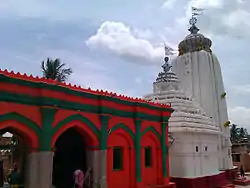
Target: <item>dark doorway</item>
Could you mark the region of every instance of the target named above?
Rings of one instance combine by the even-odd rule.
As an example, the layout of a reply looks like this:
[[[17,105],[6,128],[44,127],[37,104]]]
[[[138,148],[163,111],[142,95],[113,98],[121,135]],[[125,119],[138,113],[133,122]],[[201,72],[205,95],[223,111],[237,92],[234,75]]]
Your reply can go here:
[[[16,182],[14,183],[20,185],[25,185],[26,176],[25,178],[26,173],[27,157],[28,152],[27,152],[30,147],[27,143],[29,143],[28,139],[18,131],[17,131],[12,128],[5,128],[0,130],[1,150],[3,151],[2,155],[4,155],[1,162],[0,163],[0,188],[2,184],[3,183],[7,183],[6,181],[10,180]],[[11,178],[7,178],[8,176],[10,177],[14,176],[15,178],[11,180]],[[14,166],[16,167],[17,171],[12,171],[14,170]],[[15,174],[16,175],[11,175],[11,174]]]
[[[53,185],[54,185],[58,188],[70,188],[74,186],[73,175],[74,171],[78,169],[81,169],[84,173],[86,170],[86,160],[85,145],[84,140],[80,134],[74,129],[70,128],[61,135],[58,139],[55,144],[55,149],[56,149],[53,161]]]

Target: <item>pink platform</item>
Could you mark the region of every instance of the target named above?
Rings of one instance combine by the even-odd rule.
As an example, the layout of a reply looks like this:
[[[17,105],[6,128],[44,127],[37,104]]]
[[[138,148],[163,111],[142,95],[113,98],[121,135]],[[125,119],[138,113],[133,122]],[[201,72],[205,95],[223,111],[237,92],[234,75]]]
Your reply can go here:
[[[201,177],[193,178],[180,178],[174,177],[170,180],[176,183],[176,188],[215,188],[213,187],[220,188],[235,188],[235,186],[233,183],[237,176],[237,169],[230,169],[232,170],[222,171],[221,173],[214,175]]]
[[[239,179],[234,180],[234,184],[237,185],[245,186],[250,185],[250,179],[248,178],[243,179],[239,178]]]
[[[148,187],[150,188],[176,188],[176,184],[172,182],[168,182],[170,183],[167,185],[154,185]]]

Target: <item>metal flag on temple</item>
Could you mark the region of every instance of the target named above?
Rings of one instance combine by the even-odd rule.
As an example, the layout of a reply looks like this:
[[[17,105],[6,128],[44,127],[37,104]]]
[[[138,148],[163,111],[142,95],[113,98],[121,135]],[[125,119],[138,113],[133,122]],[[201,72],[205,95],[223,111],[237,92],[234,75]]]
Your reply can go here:
[[[192,7],[192,12],[201,12],[205,10],[205,9],[200,8]]]
[[[201,15],[205,9],[193,7],[191,7],[192,9],[192,16],[194,16]]]
[[[174,52],[174,49],[166,45],[166,43],[164,43],[165,56],[172,55],[174,55],[173,50]]]

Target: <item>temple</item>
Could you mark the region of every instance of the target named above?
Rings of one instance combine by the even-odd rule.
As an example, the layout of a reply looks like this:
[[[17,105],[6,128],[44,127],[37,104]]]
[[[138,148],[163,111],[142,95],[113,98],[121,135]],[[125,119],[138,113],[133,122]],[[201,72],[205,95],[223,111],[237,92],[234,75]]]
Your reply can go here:
[[[226,93],[224,87],[220,65],[218,60],[216,56],[211,52],[212,41],[208,38],[198,32],[199,30],[196,26],[197,19],[193,16],[190,20],[191,27],[189,28],[190,34],[186,36],[184,40],[179,43],[179,55],[172,61],[173,70],[179,78],[181,87],[187,94],[194,98],[195,101],[199,103],[204,110],[206,114],[216,125],[222,133],[220,137],[220,142],[218,146],[219,156],[219,164],[220,170],[230,169],[233,167],[232,162],[231,152],[230,131],[228,127],[228,118],[226,100]]]
[[[168,149],[168,120],[173,110],[169,105],[159,104],[116,94],[104,91],[95,91],[47,79],[24,75],[6,71],[0,71],[0,130],[12,133],[21,140],[26,152],[24,156],[26,162],[17,164],[21,169],[25,168],[24,184],[25,188],[51,188],[52,184],[56,187],[64,188],[73,187],[72,178],[74,170],[80,169],[85,172],[89,184],[85,187],[131,188],[152,186],[171,187],[175,185],[170,183]]]
[[[165,46],[165,63],[162,67],[163,71],[159,73],[153,85],[153,93],[144,96],[146,100],[163,104],[170,104],[174,111],[169,120],[169,150],[170,172],[172,180],[176,183],[177,188],[186,187],[186,188],[207,187],[234,187],[232,181],[236,176],[237,169],[234,169],[232,165],[230,136],[229,127],[230,121],[228,121],[227,108],[225,99],[226,95],[224,88],[220,66],[216,56],[211,52],[212,41],[199,33],[199,29],[196,25],[197,19],[194,13],[190,21],[191,26],[189,30],[190,32],[179,45],[179,54],[169,63],[169,55],[174,54]]]
[[[172,177],[198,177],[215,174],[219,173],[218,155],[217,154],[218,150],[217,146],[219,142],[218,137],[221,133],[218,127],[212,122],[210,118],[206,116],[202,108],[189,96],[181,89],[179,80],[175,73],[171,71],[171,66],[168,61],[168,57],[165,57],[165,63],[163,66],[163,72],[160,72],[156,80],[153,84],[153,93],[145,96],[145,100],[166,104],[171,104],[171,107],[175,110],[169,121],[169,134],[171,142],[171,146],[169,150],[170,162],[170,173]]]

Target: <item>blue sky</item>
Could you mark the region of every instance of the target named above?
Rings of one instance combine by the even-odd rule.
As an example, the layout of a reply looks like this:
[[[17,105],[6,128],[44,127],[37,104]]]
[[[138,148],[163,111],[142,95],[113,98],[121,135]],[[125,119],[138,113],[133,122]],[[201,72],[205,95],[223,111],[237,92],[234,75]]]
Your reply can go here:
[[[152,83],[160,70],[163,53],[163,41],[176,50],[178,44],[188,33],[188,20],[191,14],[190,7],[195,6],[201,8],[207,8],[199,19],[198,24],[201,32],[213,40],[213,51],[220,59],[227,95],[228,109],[231,122],[247,127],[250,131],[250,67],[249,56],[250,50],[249,46],[250,38],[250,10],[246,9],[250,6],[250,2],[245,0],[145,0],[127,1],[107,0],[94,0],[90,1],[76,0],[71,1],[61,0],[50,1],[46,0],[10,0],[0,4],[0,22],[1,26],[0,45],[0,55],[1,59],[0,68],[29,73],[41,76],[40,62],[48,57],[60,59],[73,69],[74,73],[70,78],[70,82],[86,87],[101,88],[133,96],[142,96],[152,92]]]

